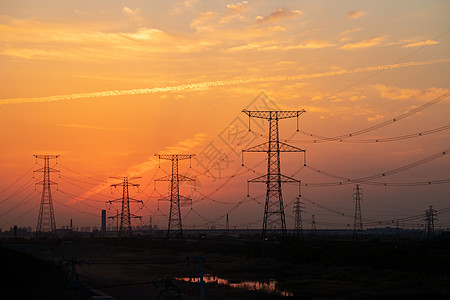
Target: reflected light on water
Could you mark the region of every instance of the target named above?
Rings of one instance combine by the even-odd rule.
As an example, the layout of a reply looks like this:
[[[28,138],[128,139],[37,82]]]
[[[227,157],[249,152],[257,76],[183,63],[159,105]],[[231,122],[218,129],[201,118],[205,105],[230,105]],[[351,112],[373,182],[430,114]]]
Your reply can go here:
[[[220,278],[216,276],[210,275],[204,275],[203,279],[205,283],[214,283],[222,285],[226,285],[235,288],[243,288],[249,290],[260,290],[281,295],[282,296],[290,297],[295,295],[292,292],[277,290],[277,280],[270,280],[269,282],[247,281],[242,282],[238,283],[232,283],[227,279]],[[194,283],[200,283],[200,277],[184,277],[182,278],[176,278],[177,280]]]

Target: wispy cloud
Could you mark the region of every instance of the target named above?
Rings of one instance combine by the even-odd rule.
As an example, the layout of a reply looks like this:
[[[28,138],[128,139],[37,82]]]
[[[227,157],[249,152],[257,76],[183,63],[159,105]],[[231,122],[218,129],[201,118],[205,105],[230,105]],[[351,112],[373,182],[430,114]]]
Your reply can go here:
[[[374,89],[379,92],[381,97],[392,100],[404,100],[414,98],[420,100],[427,101],[431,98],[436,97],[444,93],[449,91],[441,88],[430,88],[425,90],[417,89],[413,89],[403,88],[392,86],[388,86],[381,84],[376,84],[371,86]]]
[[[417,66],[427,65],[450,62],[450,58],[436,60],[413,62],[401,63],[389,65],[381,65],[358,68],[350,70],[341,69],[325,72],[308,74],[271,76],[263,77],[258,77],[242,78],[229,80],[215,81],[211,81],[173,86],[160,87],[125,90],[118,90],[98,92],[92,92],[31,98],[20,98],[0,99],[0,105],[12,104],[50,102],[56,101],[73,100],[87,98],[96,98],[117,96],[136,95],[180,92],[187,91],[195,91],[218,87],[232,86],[253,83],[276,82],[330,77],[348,74],[394,69]]]
[[[96,130],[115,131],[127,131],[130,129],[120,128],[114,128],[108,127],[96,126],[84,124],[78,124],[71,123],[67,124],[57,124],[57,126],[65,127],[70,128],[87,129],[92,130],[90,129]]]
[[[175,15],[181,14],[182,13],[187,9],[191,9],[195,6],[198,1],[199,0],[182,0],[172,5],[171,11],[168,13]]]
[[[106,30],[100,25],[78,27],[74,24],[56,24],[30,20],[18,19],[2,16],[0,20],[0,29],[3,39],[9,41],[0,45],[0,55],[9,56],[24,59],[59,60],[80,61],[96,61],[100,58],[104,60],[134,60],[148,57],[149,53],[175,54],[196,52],[207,49],[221,41],[211,41],[211,39],[200,39],[187,36],[177,36],[169,34],[157,28],[139,27],[135,30],[125,31],[118,30],[114,31]],[[126,14],[132,16],[138,15],[138,11],[125,7]]]
[[[255,24],[259,24],[273,22],[283,19],[303,15],[303,12],[299,10],[289,10],[281,9],[281,8],[271,12],[268,16],[262,17],[264,16],[257,16],[254,21]]]
[[[281,45],[278,41],[272,40],[268,40],[266,41],[249,43],[244,45],[232,47],[225,50],[228,51],[235,52],[240,51],[255,50],[259,51],[272,50],[277,50],[282,51],[286,50],[307,49],[317,49],[333,47],[337,45],[326,41],[314,40],[304,41],[300,43],[291,45]]]
[[[426,45],[439,44],[439,42],[434,40],[428,40],[426,41],[421,41],[409,43],[405,45],[401,46],[405,48],[415,47],[426,46]]]
[[[332,47],[336,46],[336,44],[321,40],[308,40],[310,41],[305,41],[296,45],[289,46],[285,47],[286,50],[299,49],[318,49]]]
[[[227,14],[234,14],[241,13],[247,10],[248,8],[248,1],[242,1],[242,2],[227,4]]]
[[[354,43],[350,43],[343,45],[345,46],[340,47],[340,49],[354,49],[367,48],[379,45],[384,41],[385,37],[386,36],[377,36],[369,39],[364,40],[360,42]]]
[[[203,12],[191,22],[190,27],[194,29],[198,32],[202,32],[209,31],[216,27],[217,24],[220,17],[221,16],[217,13],[209,11],[210,12]]]
[[[367,13],[365,11],[361,10],[353,10],[355,11],[351,11],[347,13],[347,18],[351,19],[355,19],[360,18],[366,15]]]
[[[141,9],[139,8],[134,9],[134,10],[126,6],[122,8],[123,13],[126,15],[135,17],[140,15],[141,13]]]
[[[368,117],[367,120],[369,122],[373,122],[384,118],[384,116],[379,114],[376,114],[376,115],[372,117]]]

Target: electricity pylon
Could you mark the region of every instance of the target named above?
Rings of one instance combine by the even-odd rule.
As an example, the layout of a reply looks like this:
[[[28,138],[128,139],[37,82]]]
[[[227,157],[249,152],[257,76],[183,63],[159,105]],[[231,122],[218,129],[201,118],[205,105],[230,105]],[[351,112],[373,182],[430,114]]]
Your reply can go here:
[[[131,218],[137,218],[141,219],[143,217],[135,215],[130,212],[130,202],[144,203],[140,200],[134,199],[129,197],[129,186],[138,187],[140,184],[131,183],[130,180],[141,178],[142,177],[110,177],[112,178],[121,180],[124,182],[116,184],[112,184],[111,187],[122,186],[123,190],[122,197],[114,200],[106,201],[111,204],[114,202],[121,202],[122,208],[120,214],[119,212],[114,216],[107,217],[112,219],[116,218],[120,218],[120,225],[118,229],[118,237],[126,237],[124,236],[132,237],[132,229]]]
[[[264,214],[262,229],[262,243],[268,240],[269,236],[273,236],[275,239],[281,237],[284,243],[286,239],[286,225],[281,186],[281,182],[294,182],[299,183],[299,190],[301,181],[281,174],[280,165],[280,152],[303,152],[306,156],[306,150],[295,147],[279,141],[279,133],[278,120],[297,117],[297,132],[298,130],[298,116],[305,112],[305,110],[297,111],[249,111],[244,109],[242,112],[246,113],[249,117],[249,123],[251,117],[269,120],[269,141],[243,150],[241,152],[266,152],[268,156],[267,174],[260,176],[248,181],[248,183],[253,182],[259,182],[266,183],[266,194]]]
[[[427,235],[428,237],[432,237],[434,234],[434,222],[438,220],[436,217],[437,217],[437,211],[433,209],[434,208],[430,205],[428,210],[425,213],[425,219],[424,219],[427,223],[426,227],[427,231]]]
[[[40,236],[45,232],[50,233],[51,237],[56,237],[56,226],[53,205],[52,201],[51,186],[58,184],[50,180],[50,173],[60,171],[50,167],[49,163],[50,159],[57,159],[60,155],[33,155],[37,159],[44,159],[44,167],[34,171],[35,172],[43,172],[43,180],[36,183],[43,186],[40,206],[37,224],[36,232],[36,236]]]
[[[315,216],[313,213],[311,223],[311,234],[313,234],[316,230],[316,223]]]
[[[181,160],[190,159],[195,156],[195,154],[177,155],[165,155],[155,154],[159,159],[170,160],[172,163],[172,170],[171,174],[154,180],[157,181],[170,181],[170,195],[169,195],[158,200],[166,200],[170,201],[170,206],[168,226],[167,236],[168,240],[172,235],[180,239],[183,239],[181,213],[180,208],[183,203],[187,202],[192,204],[192,200],[190,198],[183,196],[179,194],[180,181],[194,181],[196,180],[185,176],[178,173],[178,162]]]
[[[362,218],[361,209],[361,204],[360,202],[362,197],[362,193],[358,183],[353,191],[353,198],[355,202],[355,210],[354,219],[353,234],[356,235],[361,235],[363,232]]]
[[[300,200],[300,196],[296,198],[293,209],[295,220],[294,226],[295,234],[298,236],[302,234],[302,219],[301,217],[302,207],[303,209],[302,204]]]

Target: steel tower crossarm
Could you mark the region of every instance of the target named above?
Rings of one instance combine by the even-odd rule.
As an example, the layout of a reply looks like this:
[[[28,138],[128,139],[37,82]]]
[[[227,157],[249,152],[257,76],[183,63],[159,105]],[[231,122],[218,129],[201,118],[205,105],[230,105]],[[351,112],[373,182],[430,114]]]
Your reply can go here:
[[[242,152],[267,152],[271,150],[273,151],[286,152],[306,152],[306,150],[278,141],[277,144],[268,142],[263,143],[246,149],[243,149]],[[271,149],[271,148],[275,148],[276,149]]]
[[[186,176],[179,174],[177,174],[173,176],[171,175],[167,175],[157,179],[154,180],[157,181],[170,181],[174,180],[183,181],[195,181],[195,179],[190,178]]]
[[[264,119],[284,119],[296,117],[300,116],[301,114],[306,112],[305,110],[293,111],[250,111],[245,109],[241,111],[245,113],[250,117],[252,117]]]
[[[195,156],[195,154],[191,154],[179,155],[180,154],[174,155],[156,154],[155,154],[159,159],[170,160],[174,159],[178,160],[182,160],[189,159]]]

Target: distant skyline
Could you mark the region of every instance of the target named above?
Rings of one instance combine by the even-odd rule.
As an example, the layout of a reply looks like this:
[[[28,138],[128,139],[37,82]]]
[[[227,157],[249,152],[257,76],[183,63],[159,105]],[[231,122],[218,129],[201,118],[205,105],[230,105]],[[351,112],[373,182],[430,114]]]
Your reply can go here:
[[[60,171],[61,178],[55,177],[59,191],[54,190],[53,197],[57,228],[68,225],[71,218],[77,226],[100,226],[101,209],[108,209],[108,215],[114,215],[118,206],[109,207],[104,202],[121,197],[121,192],[109,188],[115,181],[109,177],[139,176],[140,189],[132,190],[133,197],[144,201],[144,207],[132,206],[132,212],[143,216],[144,224],[151,218],[160,227],[167,226],[168,203],[157,201],[169,191],[164,183],[154,184],[153,179],[170,173],[170,163],[158,161],[154,154],[196,154],[195,160],[180,162],[180,172],[197,178],[197,185],[183,184],[181,193],[194,198],[194,206],[182,207],[183,225],[224,227],[226,212],[230,217],[230,226],[261,228],[265,185],[252,185],[247,199],[247,180],[266,172],[265,155],[245,153],[245,165],[241,167],[241,149],[266,141],[268,122],[250,121],[252,132],[248,131],[248,119],[241,109],[307,110],[299,119],[299,133],[295,119],[280,122],[280,138],[307,151],[307,167],[303,167],[303,155],[288,153],[282,154],[282,173],[302,180],[305,210],[303,215],[304,227],[309,228],[314,213],[318,228],[352,228],[354,208],[352,193],[355,184],[329,185],[343,178],[358,179],[394,170],[434,155],[440,156],[427,162],[372,181],[388,183],[382,187],[361,182],[363,197],[361,204],[363,223],[397,219],[423,213],[431,205],[438,210],[450,207],[450,183],[418,185],[422,182],[450,179],[450,156],[438,154],[449,149],[450,75],[450,3],[446,1],[264,1],[187,0],[183,1],[40,1],[18,0],[0,2],[0,129],[0,228],[7,231],[12,225],[36,227],[40,198],[37,173],[34,180],[32,170],[38,169],[32,154],[59,154],[58,164],[51,166]],[[288,229],[293,227],[293,202],[297,194],[297,187],[287,184],[283,192]],[[356,132],[384,122],[385,126],[363,134],[338,140],[323,142],[320,137],[333,137]],[[450,227],[450,214],[442,214],[435,226]],[[416,112],[393,122],[389,121],[411,111]]]

